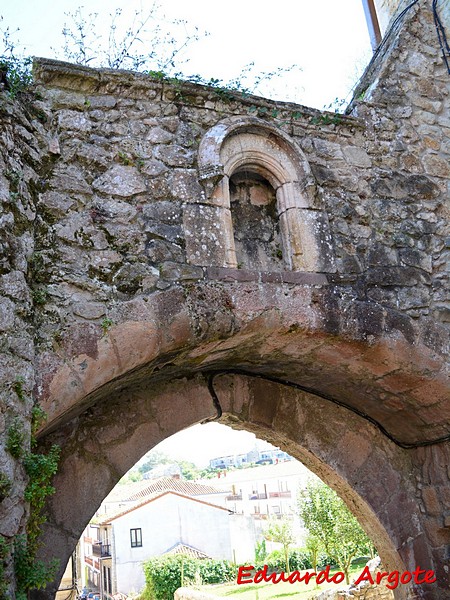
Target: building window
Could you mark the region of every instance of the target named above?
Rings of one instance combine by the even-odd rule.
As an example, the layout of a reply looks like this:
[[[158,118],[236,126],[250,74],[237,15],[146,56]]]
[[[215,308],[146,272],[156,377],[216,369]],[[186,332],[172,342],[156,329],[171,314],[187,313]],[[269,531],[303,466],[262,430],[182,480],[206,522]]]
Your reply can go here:
[[[111,570],[108,566],[107,568],[104,564],[103,569],[103,586],[104,590],[107,594],[111,594],[112,592],[111,579]]]
[[[142,532],[141,528],[136,528],[134,529],[130,529],[131,548],[132,547],[142,547]]]

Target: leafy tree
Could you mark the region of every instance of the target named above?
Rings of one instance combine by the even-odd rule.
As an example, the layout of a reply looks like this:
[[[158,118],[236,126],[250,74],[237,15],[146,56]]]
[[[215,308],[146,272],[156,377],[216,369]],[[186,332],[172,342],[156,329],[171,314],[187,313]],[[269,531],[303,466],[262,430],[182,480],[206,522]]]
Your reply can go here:
[[[277,519],[269,522],[268,526],[265,532],[265,536],[267,540],[282,544],[285,561],[285,570],[288,575],[290,574],[289,559],[289,546],[293,544],[295,540],[292,530],[292,522],[286,519]]]
[[[349,569],[352,561],[356,556],[367,553],[372,545],[370,540],[362,529],[358,522],[344,503],[332,489],[320,481],[310,481],[305,489],[299,494],[299,514],[309,532],[313,546],[318,540],[330,558],[334,561],[345,574],[347,585],[349,582]]]
[[[161,452],[153,451],[147,454],[147,461],[141,465],[138,470],[141,475],[163,464],[177,464],[180,468],[183,478],[187,480],[193,480],[198,479],[200,475],[200,471],[196,465],[192,462],[178,459],[174,459]]]
[[[217,477],[217,470],[213,468],[209,467],[200,470],[199,474],[199,478],[204,479],[213,479]]]
[[[320,552],[323,546],[320,539],[314,534],[308,533],[306,540],[305,547],[309,555],[312,567],[315,572],[317,571],[318,560]]]
[[[146,456],[147,459],[146,462],[139,466],[139,472],[142,474],[147,472],[160,465],[164,464],[168,464],[174,462],[170,457],[163,453],[158,451],[150,451]]]
[[[267,540],[263,539],[261,541],[257,541],[255,547],[255,561],[258,563],[262,563],[265,559],[267,556],[266,541]]]
[[[181,472],[183,477],[187,480],[194,480],[198,479],[200,475],[200,471],[197,466],[193,463],[189,461],[181,461],[177,460],[173,461],[180,466]]]

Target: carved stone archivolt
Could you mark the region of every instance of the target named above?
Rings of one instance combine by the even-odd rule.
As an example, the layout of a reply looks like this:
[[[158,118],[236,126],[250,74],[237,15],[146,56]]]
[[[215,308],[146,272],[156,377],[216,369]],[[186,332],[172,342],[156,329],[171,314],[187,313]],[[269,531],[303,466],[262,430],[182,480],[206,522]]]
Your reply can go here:
[[[287,134],[260,119],[244,117],[230,117],[218,123],[206,133],[199,147],[198,160],[199,178],[205,192],[196,205],[193,203],[185,207],[186,242],[188,259],[193,265],[235,267],[240,266],[237,254],[230,194],[230,182],[233,177],[247,175],[251,180],[258,176],[273,187],[276,200],[276,215],[280,233],[282,262],[279,268],[287,270],[321,272],[334,272],[334,265],[331,236],[326,213],[320,209],[315,181],[303,152]],[[264,270],[264,265],[255,263],[252,268]],[[246,224],[239,223],[241,228]]]

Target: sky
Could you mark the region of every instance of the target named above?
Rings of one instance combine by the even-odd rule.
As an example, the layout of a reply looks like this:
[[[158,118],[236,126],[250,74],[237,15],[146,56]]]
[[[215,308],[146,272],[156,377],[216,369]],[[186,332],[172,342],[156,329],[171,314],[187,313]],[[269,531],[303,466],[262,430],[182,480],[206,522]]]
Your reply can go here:
[[[256,444],[258,450],[273,447],[263,440],[258,440],[254,434],[246,431],[234,430],[227,426],[214,422],[201,425],[196,425],[180,432],[168,438],[152,449],[168,455],[175,459],[180,459],[190,461],[200,467],[205,467],[209,465],[209,460],[212,458],[246,452],[254,449]]]
[[[257,0],[228,0],[224,2],[209,0],[160,0],[161,8],[157,14],[166,17],[166,23],[180,18],[188,22],[188,26],[180,26],[178,32],[192,31],[194,26],[210,34],[188,47],[184,55],[190,61],[182,68],[185,74],[199,74],[207,79],[212,78],[229,80],[237,77],[245,65],[254,62],[256,72],[266,72],[295,64],[299,67],[262,88],[261,93],[274,99],[291,101],[319,108],[325,108],[337,98],[344,99],[371,55],[369,38],[361,0],[278,0],[270,4]],[[0,0],[0,13],[3,17],[2,28],[8,26],[12,32],[19,28],[16,39],[26,46],[27,55],[64,58],[61,52],[64,42],[61,29],[72,21],[67,13],[74,13],[79,6],[83,6],[83,14],[98,13],[99,17],[92,28],[92,34],[107,37],[110,21],[109,16],[118,6],[123,9],[123,23],[127,17],[131,20],[134,10],[142,8],[143,13],[148,13],[154,0],[94,0]]]
[[[290,101],[318,108],[327,108],[337,98],[350,100],[350,91],[371,56],[369,37],[361,0],[279,0],[269,3],[258,0],[229,0],[222,2],[211,0],[160,0],[161,7],[156,14],[162,17],[160,23],[164,28],[175,19],[187,21],[187,25],[179,25],[174,34],[182,39],[196,28],[209,34],[186,48],[182,58],[189,61],[181,67],[184,74],[199,74],[206,79],[214,78],[226,81],[238,77],[248,63],[254,62],[254,71],[261,73],[296,64],[297,68],[291,70],[282,77],[273,79],[258,91],[270,98]],[[131,23],[136,9],[146,15],[151,9],[154,0],[128,0],[124,2],[112,0],[0,0],[0,14],[3,18],[0,27],[3,31],[8,27],[18,51],[23,47],[26,55],[65,59],[62,49],[64,45],[63,27],[74,23],[69,15],[82,6],[85,20],[89,23],[89,13],[99,13],[94,26],[87,27],[88,43],[93,55],[101,43],[100,35],[107,39],[111,20],[109,16],[118,8],[122,8],[124,28]],[[181,457],[203,467],[212,457],[248,451],[255,446],[255,436],[247,432],[234,431],[216,422],[186,430],[160,444],[157,449],[174,457]],[[151,35],[142,33],[143,49],[148,46]]]

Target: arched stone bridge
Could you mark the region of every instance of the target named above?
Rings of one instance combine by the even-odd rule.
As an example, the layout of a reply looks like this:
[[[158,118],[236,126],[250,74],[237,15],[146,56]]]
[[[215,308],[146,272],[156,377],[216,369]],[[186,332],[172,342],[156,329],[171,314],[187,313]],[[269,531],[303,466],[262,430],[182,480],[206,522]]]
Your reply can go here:
[[[3,117],[16,149],[5,158],[4,189],[19,199],[4,232],[16,262],[3,276],[3,330],[9,334],[11,365],[21,366],[27,388],[32,385],[49,418],[39,434],[40,447],[58,442],[63,451],[39,551],[44,558],[59,557],[63,568],[87,522],[110,489],[142,455],[161,440],[197,422],[218,418],[234,427],[249,429],[300,459],[342,495],[374,541],[388,570],[435,569],[438,582],[428,586],[400,586],[396,598],[447,598],[450,537],[448,335],[448,283],[445,267],[449,244],[445,207],[449,191],[449,76],[440,55],[430,7],[421,2],[406,15],[398,35],[390,37],[363,80],[349,116],[337,116],[302,107],[176,82],[158,81],[139,74],[96,70],[40,59],[34,65],[40,98],[29,115]],[[32,598],[53,598],[58,580],[45,591],[35,592]],[[14,507],[15,524],[25,517]]]

